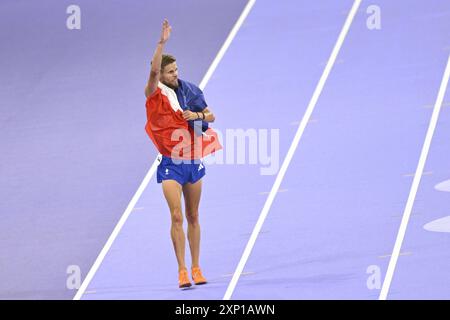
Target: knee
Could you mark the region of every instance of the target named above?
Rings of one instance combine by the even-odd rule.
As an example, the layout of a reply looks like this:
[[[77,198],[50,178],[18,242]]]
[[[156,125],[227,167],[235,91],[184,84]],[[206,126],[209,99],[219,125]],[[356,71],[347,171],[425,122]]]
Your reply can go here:
[[[199,221],[198,220],[198,211],[186,211],[186,217],[189,224],[193,225],[197,225]]]
[[[177,225],[182,225],[183,221],[182,212],[181,213],[181,208],[176,208],[171,211],[171,216],[172,224]]]

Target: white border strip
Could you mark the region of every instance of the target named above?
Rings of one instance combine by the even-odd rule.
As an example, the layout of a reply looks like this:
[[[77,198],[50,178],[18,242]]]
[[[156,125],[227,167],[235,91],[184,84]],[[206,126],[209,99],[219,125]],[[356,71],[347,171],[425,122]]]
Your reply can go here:
[[[156,158],[155,160],[135,194],[126,209],[100,253],[74,297],[73,300],[80,300],[109,250],[132,211],[137,202],[146,188],[156,170],[158,163]],[[199,86],[203,91],[210,78],[217,67],[241,26],[248,15],[256,0],[249,0],[249,1],[232,29],[226,39],[202,80]]]
[[[234,38],[251,10],[256,1],[257,0],[249,0],[247,4],[234,26],[230,32],[227,38],[209,68],[199,86],[203,90],[223,57],[228,48],[231,44]]]
[[[224,296],[223,300],[230,300],[233,293],[253,248],[259,233],[266,218],[289,165],[313,111],[327,79],[335,62],[341,47],[350,28],[351,24],[361,2],[361,0],[355,0],[339,36],[322,75],[315,90],[294,138],[274,183],[249,240],[231,281]]]
[[[137,191],[128,205],[124,213],[115,227],[113,231],[97,258],[83,282],[76,294],[73,300],[80,300],[92,279],[95,274],[103,261],[104,258],[110,249],[112,245],[132,211],[137,202],[142,194],[145,190],[148,184],[151,179],[157,168],[158,162],[159,161],[155,160],[138,189]]]
[[[384,282],[380,293],[379,300],[386,300],[392,280],[396,265],[400,252],[402,244],[412,210],[415,199],[421,179],[431,143],[437,123],[448,83],[450,75],[450,56],[449,56],[443,78],[440,87],[432,115],[426,136],[423,146],[414,178],[404,212],[393,250]]]

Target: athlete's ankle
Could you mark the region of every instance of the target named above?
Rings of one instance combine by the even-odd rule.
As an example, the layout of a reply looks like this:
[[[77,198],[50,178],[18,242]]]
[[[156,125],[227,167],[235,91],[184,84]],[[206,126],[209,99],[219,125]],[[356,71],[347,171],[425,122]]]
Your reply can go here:
[[[185,266],[179,266],[178,271],[179,272],[186,270],[187,272],[187,267]]]

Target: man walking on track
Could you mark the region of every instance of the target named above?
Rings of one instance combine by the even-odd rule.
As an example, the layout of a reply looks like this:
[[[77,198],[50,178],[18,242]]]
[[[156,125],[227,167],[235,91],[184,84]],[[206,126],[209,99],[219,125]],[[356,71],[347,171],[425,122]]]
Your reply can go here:
[[[215,133],[207,124],[214,121],[215,117],[208,107],[201,89],[193,84],[178,78],[178,70],[175,57],[163,53],[164,46],[170,37],[171,27],[166,19],[164,20],[160,38],[152,59],[150,76],[145,89],[147,121],[145,129],[150,138],[160,153],[158,157],[157,182],[162,184],[162,189],[171,214],[171,236],[178,264],[179,280],[179,287],[184,288],[192,286],[185,263],[185,234],[183,228],[183,219],[181,201],[181,195],[185,196],[185,213],[188,224],[187,233],[192,261],[191,272],[192,279],[196,285],[204,284],[208,282],[202,274],[199,263],[200,245],[199,205],[201,196],[202,184],[202,178],[205,174],[205,168],[202,158],[222,148]]]

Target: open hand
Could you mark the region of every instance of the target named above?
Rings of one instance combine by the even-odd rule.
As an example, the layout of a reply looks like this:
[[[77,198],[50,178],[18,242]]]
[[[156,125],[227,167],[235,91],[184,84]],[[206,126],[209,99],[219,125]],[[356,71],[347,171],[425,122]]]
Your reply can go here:
[[[162,43],[166,43],[170,36],[171,31],[171,27],[167,19],[164,19],[161,33],[160,42]]]

